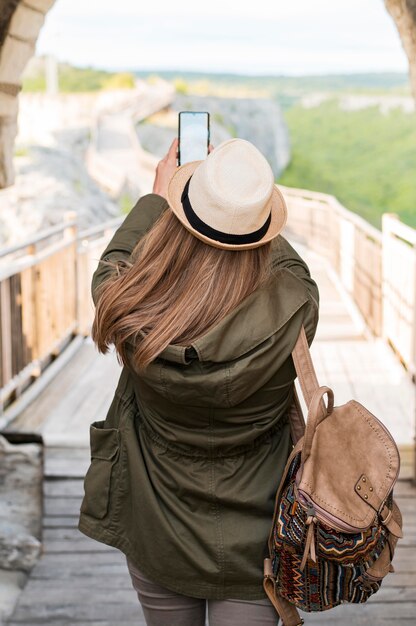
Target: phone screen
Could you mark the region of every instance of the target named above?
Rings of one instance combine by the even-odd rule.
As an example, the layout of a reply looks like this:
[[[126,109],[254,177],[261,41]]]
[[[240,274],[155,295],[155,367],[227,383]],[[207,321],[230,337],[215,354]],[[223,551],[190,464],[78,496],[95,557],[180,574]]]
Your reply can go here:
[[[178,164],[180,165],[192,161],[205,159],[208,153],[209,139],[209,112],[199,112],[183,111],[179,113],[179,153]]]

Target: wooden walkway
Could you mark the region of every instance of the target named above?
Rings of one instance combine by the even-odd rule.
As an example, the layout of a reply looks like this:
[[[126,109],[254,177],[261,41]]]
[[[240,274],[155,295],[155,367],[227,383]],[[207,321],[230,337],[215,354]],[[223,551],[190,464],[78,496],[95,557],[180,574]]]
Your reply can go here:
[[[115,388],[120,370],[114,354],[105,356],[99,355],[87,339],[68,365],[10,428],[42,433],[45,443],[44,511],[43,528],[43,553],[30,576],[7,626],[63,625],[106,626],[140,626],[145,624],[136,595],[132,588],[123,553],[86,537],[76,529],[83,488],[83,478],[89,464],[88,432],[91,421],[104,418]],[[378,594],[363,606],[342,606],[325,614],[305,615],[306,623],[317,624],[386,626],[390,624],[408,626],[416,624],[416,491],[405,478],[410,475],[412,456],[409,452],[414,437],[415,389],[403,369],[386,346],[367,337],[354,310],[334,281],[331,272],[321,258],[294,244],[308,262],[312,273],[320,286],[321,300],[320,324],[312,350],[320,383],[331,385],[335,394],[335,404],[340,404],[353,397],[362,402],[387,424],[403,451],[402,477],[396,489],[396,496],[404,516],[404,538],[399,544],[395,559],[396,573],[389,575]]]

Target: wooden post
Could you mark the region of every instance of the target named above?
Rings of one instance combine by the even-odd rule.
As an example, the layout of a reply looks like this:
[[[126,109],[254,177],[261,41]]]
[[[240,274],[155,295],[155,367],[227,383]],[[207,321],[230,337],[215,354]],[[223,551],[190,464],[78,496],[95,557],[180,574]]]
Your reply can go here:
[[[64,212],[64,223],[68,224],[64,230],[64,240],[72,239],[76,240],[77,236],[77,223],[73,224],[70,223],[77,219],[77,215],[76,211],[70,210]]]
[[[414,417],[415,431],[414,440],[413,471],[414,469],[412,482],[416,486],[416,281],[414,281],[413,286],[413,316],[412,339],[412,357],[413,367],[412,378],[414,385]],[[414,240],[413,245],[413,259],[414,275],[416,279],[416,243]]]
[[[2,375],[2,381],[3,387],[12,378],[12,344],[11,339],[12,335],[11,330],[10,291],[10,280],[7,279],[0,282],[1,322],[1,331],[2,339],[1,343],[2,351],[1,357]]]
[[[80,312],[79,297],[82,295],[79,293],[78,274],[78,256],[77,252],[78,244],[78,226],[75,221],[75,224],[69,225],[64,229],[64,240],[72,240],[72,246],[71,246],[73,253],[71,265],[72,265],[70,274],[72,282],[71,287],[71,293],[73,296],[73,302],[72,302],[76,326],[75,332],[78,333],[80,326]],[[77,220],[77,213],[74,211],[66,211],[64,214],[64,222],[67,223]]]
[[[354,270],[356,262],[355,239],[355,225],[341,216],[339,223],[340,223],[340,261],[339,276],[343,285],[352,297],[356,295],[354,292]]]

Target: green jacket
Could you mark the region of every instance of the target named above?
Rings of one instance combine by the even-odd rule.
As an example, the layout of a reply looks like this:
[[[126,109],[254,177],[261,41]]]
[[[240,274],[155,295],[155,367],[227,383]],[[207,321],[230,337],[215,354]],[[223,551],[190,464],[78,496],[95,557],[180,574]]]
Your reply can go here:
[[[78,527],[84,534],[121,550],[151,579],[176,592],[195,597],[221,599],[230,598],[257,599],[266,597],[262,586],[263,562],[273,513],[275,492],[291,448],[287,409],[291,402],[296,374],[291,356],[302,323],[310,345],[315,334],[318,321],[318,290],[305,262],[280,234],[273,242],[273,280],[250,295],[216,325],[188,347],[169,345],[144,373],[139,375],[131,367],[123,367],[106,419],[90,425],[91,463],[84,481],[85,494],[82,502]],[[115,260],[128,258],[137,242],[167,207],[166,200],[150,193],[139,200],[114,235],[101,257]],[[96,288],[115,270],[99,263],[92,280],[92,296],[96,304]]]

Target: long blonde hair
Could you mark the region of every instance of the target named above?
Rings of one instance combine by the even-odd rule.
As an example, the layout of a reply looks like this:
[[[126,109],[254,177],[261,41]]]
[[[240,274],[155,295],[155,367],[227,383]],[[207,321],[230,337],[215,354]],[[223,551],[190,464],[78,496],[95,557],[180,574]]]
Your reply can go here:
[[[106,354],[111,343],[115,345],[118,362],[124,364],[128,362],[124,343],[127,339],[134,344],[134,365],[139,370],[143,369],[159,355],[168,344],[188,345],[225,316],[270,276],[270,242],[253,249],[243,250],[228,250],[216,248],[198,239],[183,226],[170,209],[166,209],[147,233],[140,239],[128,261],[113,264],[117,271],[97,288],[98,299],[92,329],[92,337],[100,352]]]

